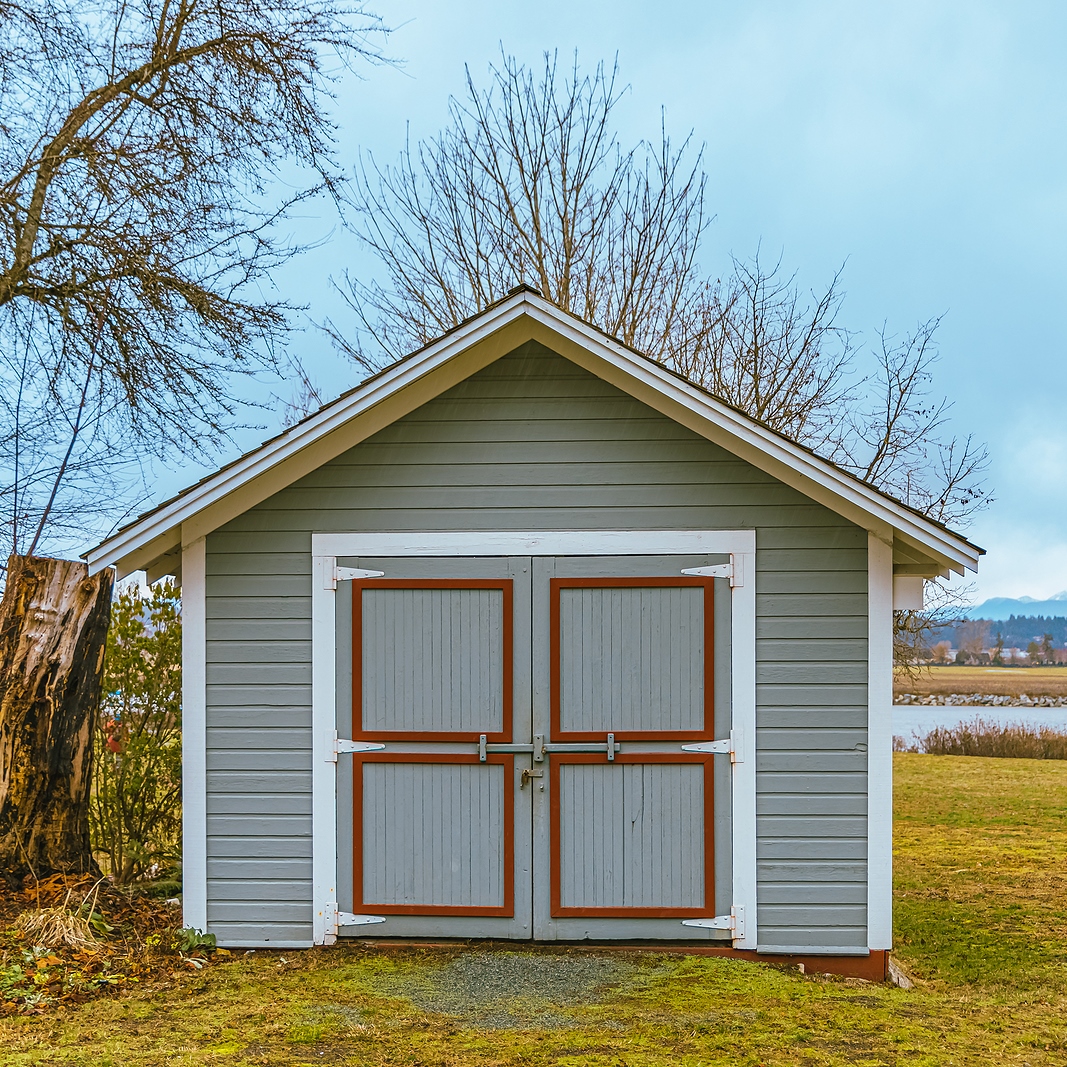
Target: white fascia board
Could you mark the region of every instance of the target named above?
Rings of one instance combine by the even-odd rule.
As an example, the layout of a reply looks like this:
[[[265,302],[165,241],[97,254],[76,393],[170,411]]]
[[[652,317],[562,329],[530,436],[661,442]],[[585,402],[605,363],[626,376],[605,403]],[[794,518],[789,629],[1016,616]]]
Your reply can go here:
[[[926,551],[932,551],[957,568],[977,569],[979,554],[973,547],[837,470],[834,466],[768,430],[648,360],[633,353],[581,322],[533,299],[530,315],[554,336],[551,340],[543,335],[535,337],[550,346],[558,335],[572,343],[560,354],[746,460],[868,530],[874,520],[914,540]],[[622,376],[604,372],[608,368],[615,368]],[[635,382],[645,386],[644,390],[634,390]],[[668,409],[662,401],[673,402]]]
[[[432,345],[423,352],[387,370],[367,385],[244,457],[86,553],[90,574],[120,560],[127,572],[135,570],[180,543],[180,528],[184,526],[186,541],[206,534],[458,383],[529,339],[521,324],[524,302],[521,294]],[[411,389],[421,381],[423,389]]]

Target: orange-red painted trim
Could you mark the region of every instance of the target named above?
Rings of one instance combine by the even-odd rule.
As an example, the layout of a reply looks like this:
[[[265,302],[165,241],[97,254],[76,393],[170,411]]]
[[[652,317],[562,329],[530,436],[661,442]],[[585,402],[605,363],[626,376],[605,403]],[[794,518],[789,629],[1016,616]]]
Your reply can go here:
[[[617,741],[632,740],[686,740],[697,741],[714,739],[714,578],[678,575],[659,577],[620,578],[550,578],[550,716],[552,740],[562,742],[603,741],[607,731],[613,730]],[[560,590],[564,588],[632,588],[637,587],[665,588],[682,587],[704,587],[704,703],[703,728],[698,731],[647,730],[623,731],[610,725],[599,731],[563,731],[561,717],[561,667]]]
[[[713,758],[710,754],[670,753],[647,753],[617,754],[613,764],[704,764],[704,906],[697,908],[658,907],[591,907],[563,906],[561,900],[561,859],[560,848],[561,830],[560,765],[565,764],[606,764],[605,755],[580,753],[552,753],[550,765],[550,912],[552,917],[597,917],[698,918],[714,916],[714,779]]]
[[[480,764],[479,756],[449,753],[399,753],[376,752],[354,754],[353,787],[353,907],[356,912],[366,909],[387,914],[464,916],[514,916],[515,834],[514,798],[515,790],[514,757],[507,754],[489,754],[484,764],[504,766],[504,841],[504,900],[501,906],[461,906],[406,904],[384,904],[363,900],[363,767],[366,762],[470,764]]]
[[[362,719],[363,663],[362,631],[363,627],[362,594],[364,589],[382,588],[403,589],[500,589],[503,597],[502,616],[503,661],[502,666],[502,730],[487,733],[487,741],[510,743],[512,735],[513,681],[513,579],[392,579],[379,578],[353,582],[352,661],[352,738],[360,740],[478,741],[480,731],[446,731],[388,730],[371,732],[364,730]]]

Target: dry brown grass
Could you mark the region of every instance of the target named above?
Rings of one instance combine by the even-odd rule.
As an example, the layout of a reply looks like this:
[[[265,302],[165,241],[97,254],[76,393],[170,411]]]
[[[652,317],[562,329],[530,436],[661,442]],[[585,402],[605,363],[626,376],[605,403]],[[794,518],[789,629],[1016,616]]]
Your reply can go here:
[[[86,919],[62,907],[51,907],[24,912],[16,920],[13,930],[23,935],[29,943],[50,948],[67,947],[89,949],[97,947],[99,943]]]
[[[100,882],[96,882],[75,905],[72,901],[74,886],[69,888],[63,901],[49,906],[40,906],[25,911],[18,915],[13,925],[13,929],[31,943],[51,948],[71,947],[77,949],[95,949],[99,944],[89,920],[96,912],[99,896]]]
[[[1067,667],[972,667],[934,666],[923,670],[914,676],[899,674],[894,679],[894,693],[911,693],[919,696],[932,695],[971,694],[1018,697],[1024,694],[1030,697],[1067,697]]]
[[[1022,724],[1003,725],[983,720],[979,717],[952,727],[940,727],[930,731],[918,743],[919,751],[932,755],[977,756],[1000,758],[1044,759],[1067,760],[1067,733],[1046,727],[1035,727]]]

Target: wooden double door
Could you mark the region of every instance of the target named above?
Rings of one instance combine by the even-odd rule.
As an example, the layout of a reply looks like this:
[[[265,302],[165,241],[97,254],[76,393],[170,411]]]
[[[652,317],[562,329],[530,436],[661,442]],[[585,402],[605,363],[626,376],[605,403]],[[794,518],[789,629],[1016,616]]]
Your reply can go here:
[[[340,909],[386,922],[341,929],[357,936],[489,937],[546,939],[727,937],[683,922],[730,912],[730,758],[692,748],[730,735],[729,581],[684,571],[721,563],[725,556],[569,557],[346,559],[338,563],[378,574],[338,583],[338,733],[361,749],[338,756],[339,895]]]

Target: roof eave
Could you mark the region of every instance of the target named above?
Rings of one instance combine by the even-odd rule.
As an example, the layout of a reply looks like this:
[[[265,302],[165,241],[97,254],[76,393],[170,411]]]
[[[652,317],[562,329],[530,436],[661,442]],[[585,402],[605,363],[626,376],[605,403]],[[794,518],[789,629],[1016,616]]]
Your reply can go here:
[[[488,339],[524,317],[574,346],[565,354],[580,364],[599,359],[601,376],[611,378],[611,367],[630,381],[642,384],[642,398],[661,409],[669,405],[668,417],[680,418],[706,436],[730,439],[734,450],[777,476],[788,472],[804,481],[810,494],[836,499],[840,513],[869,519],[861,524],[891,538],[894,532],[933,556],[943,567],[955,571],[976,570],[982,549],[785,438],[576,317],[562,311],[529,290],[515,293],[404,360],[400,361],[290,429],[253,450],[105,540],[86,554],[91,574],[114,562],[126,573],[141,568],[182,543],[182,526],[209,506],[232,495],[448,363],[454,356]]]

